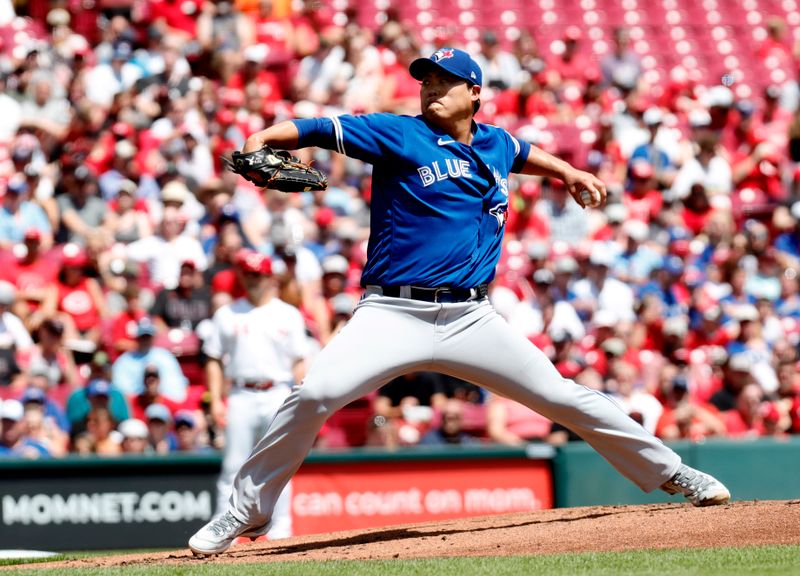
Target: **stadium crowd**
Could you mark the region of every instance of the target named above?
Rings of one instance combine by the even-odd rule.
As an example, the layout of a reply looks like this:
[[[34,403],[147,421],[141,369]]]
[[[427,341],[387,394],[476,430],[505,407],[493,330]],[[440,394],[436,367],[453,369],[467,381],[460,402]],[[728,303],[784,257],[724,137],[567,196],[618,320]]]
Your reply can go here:
[[[314,195],[259,190],[223,170],[219,156],[241,147],[247,135],[282,119],[351,113],[418,113],[418,83],[407,74],[410,61],[443,45],[464,45],[457,29],[443,24],[423,39],[417,28],[387,10],[382,23],[364,27],[353,8],[338,13],[324,3],[257,0],[104,0],[89,2],[29,0],[25,5],[2,0],[0,15],[0,456],[23,457],[213,450],[224,446],[224,431],[213,418],[205,385],[202,345],[213,312],[243,293],[237,277],[242,249],[269,254],[282,299],[300,308],[316,351],[348,320],[360,295],[360,271],[365,261],[370,193],[370,166],[323,150],[300,151],[329,175],[330,189]],[[551,357],[564,377],[612,395],[631,416],[665,440],[800,434],[800,112],[796,99],[798,59],[783,38],[781,21],[772,19],[758,57],[783,59],[786,81],[756,87],[748,98],[737,92],[732,79],[703,79],[678,66],[660,84],[649,83],[625,28],[614,30],[615,47],[602,57],[593,55],[579,27],[566,27],[559,43],[538,46],[536,25],[510,40],[487,29],[470,47],[478,56],[485,78],[479,121],[494,123],[600,176],[609,186],[609,204],[585,212],[569,198],[561,182],[518,176],[512,182],[504,252],[489,294],[498,312]],[[334,415],[318,438],[318,448],[428,444],[562,442],[581,439],[518,404],[440,374],[416,373],[396,380]]]

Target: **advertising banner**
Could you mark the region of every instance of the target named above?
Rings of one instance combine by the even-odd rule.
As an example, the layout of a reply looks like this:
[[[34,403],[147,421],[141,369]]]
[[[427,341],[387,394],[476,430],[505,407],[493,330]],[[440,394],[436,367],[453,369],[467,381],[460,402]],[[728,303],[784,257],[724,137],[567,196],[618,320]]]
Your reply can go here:
[[[68,461],[0,462],[0,549],[27,549],[61,551],[130,549],[135,548],[183,548],[191,535],[214,515],[216,482],[220,467],[219,455],[201,457],[118,459],[72,459]],[[521,449],[517,454],[488,455],[486,450],[475,450],[458,455],[446,450],[418,458],[415,453],[365,455],[356,451],[333,455],[311,456],[292,481],[294,534],[298,535],[462,517],[536,510],[554,506],[549,460],[530,460]]]
[[[548,460],[505,459],[385,462],[375,463],[356,463],[340,466],[321,464],[305,464],[293,480],[293,513],[295,534],[306,534],[486,515],[531,511],[553,507],[552,479]]]
[[[211,518],[215,499],[214,484],[216,477],[213,473],[194,477],[164,473],[157,476],[126,475],[73,477],[66,481],[54,477],[4,480],[0,483],[0,549],[90,550],[182,546],[192,532]]]

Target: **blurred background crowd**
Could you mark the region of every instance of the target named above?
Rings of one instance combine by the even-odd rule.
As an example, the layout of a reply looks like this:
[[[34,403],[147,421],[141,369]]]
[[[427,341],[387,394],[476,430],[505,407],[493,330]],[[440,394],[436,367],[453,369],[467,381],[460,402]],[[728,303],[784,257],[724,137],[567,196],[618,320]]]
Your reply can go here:
[[[485,78],[478,120],[495,124],[597,175],[608,184],[609,203],[601,209],[582,211],[559,182],[519,176],[512,179],[505,248],[489,295],[499,313],[547,354],[565,377],[612,395],[631,416],[665,440],[800,434],[800,112],[798,107],[796,2],[744,2],[661,0],[641,9],[634,0],[573,3],[451,0],[417,0],[397,8],[379,0],[317,2],[253,0],[0,0],[0,455],[29,457],[212,450],[224,447],[225,433],[210,414],[201,346],[213,311],[242,294],[235,257],[243,247],[269,255],[282,298],[302,311],[314,350],[323,346],[350,315],[360,295],[369,219],[371,166],[320,149],[299,152],[329,175],[330,189],[314,195],[261,191],[223,170],[218,156],[241,147],[247,135],[279,120],[347,113],[419,113],[418,84],[406,71],[411,60],[448,44],[465,47],[478,57]],[[571,432],[513,402],[440,374],[414,373],[390,383],[332,416],[317,440],[319,449],[359,446],[580,441]]]

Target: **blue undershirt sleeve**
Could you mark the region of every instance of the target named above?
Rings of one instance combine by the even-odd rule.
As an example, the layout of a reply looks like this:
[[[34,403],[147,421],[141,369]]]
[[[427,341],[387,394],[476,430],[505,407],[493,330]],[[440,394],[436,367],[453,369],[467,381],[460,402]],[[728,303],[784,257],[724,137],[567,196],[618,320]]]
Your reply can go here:
[[[292,120],[296,127],[299,133],[298,142],[298,148],[302,148],[315,146],[331,150],[336,150],[336,140],[334,134],[334,125],[331,118],[312,118],[310,119],[296,119]]]
[[[519,140],[512,137],[519,145],[519,150],[516,154],[512,165],[511,172],[516,173],[520,173],[524,167],[531,148],[531,144],[523,140]]]

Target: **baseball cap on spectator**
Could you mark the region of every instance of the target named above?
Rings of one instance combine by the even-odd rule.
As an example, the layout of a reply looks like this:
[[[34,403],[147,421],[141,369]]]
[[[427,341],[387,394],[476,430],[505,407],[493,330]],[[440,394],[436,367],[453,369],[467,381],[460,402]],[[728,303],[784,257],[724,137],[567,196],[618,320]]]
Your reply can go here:
[[[665,319],[662,330],[665,335],[670,335],[680,337],[684,337],[688,332],[688,320],[683,316],[675,316]]]
[[[595,311],[592,317],[591,322],[595,327],[599,328],[603,327],[608,328],[612,328],[616,326],[618,322],[617,315],[612,311],[605,309],[600,309]]]
[[[136,147],[133,143],[126,139],[117,142],[114,147],[114,154],[118,157],[124,159],[129,159],[136,155],[137,150]]]
[[[41,388],[30,387],[25,390],[20,401],[24,404],[31,403],[37,403],[44,404],[46,401],[46,394]]]
[[[550,270],[546,269],[539,269],[534,272],[533,277],[533,282],[536,284],[552,284],[554,281],[554,275]]]
[[[656,126],[661,124],[663,120],[663,113],[660,108],[656,107],[651,107],[646,109],[643,115],[643,121],[645,125],[650,126]]]
[[[195,261],[190,259],[186,259],[181,262],[180,267],[183,268],[188,268],[192,270],[197,270],[197,265]]]
[[[128,438],[145,439],[149,437],[149,432],[146,423],[141,420],[133,418],[130,418],[123,421],[119,424],[117,429],[124,438]]]
[[[730,313],[732,318],[739,321],[757,321],[759,317],[758,309],[752,304],[740,304],[733,307],[732,308]]]
[[[638,242],[642,242],[648,238],[649,232],[649,228],[647,224],[640,220],[634,220],[627,220],[623,226],[623,230],[628,237]]]
[[[7,183],[6,188],[7,192],[12,194],[17,195],[23,194],[27,192],[29,188],[28,184],[26,180],[23,175],[19,175],[10,178]]]
[[[719,107],[728,108],[732,106],[734,101],[734,93],[728,88],[721,85],[716,85],[705,92],[701,98],[702,104],[707,108]]]
[[[520,195],[524,198],[536,198],[540,197],[541,193],[541,187],[538,181],[534,179],[527,179],[520,184],[519,189]]]
[[[150,376],[159,376],[159,370],[157,366],[152,364],[148,364],[145,368],[144,373],[143,373],[145,378],[149,377]]]
[[[708,126],[711,124],[711,116],[706,110],[696,109],[689,112],[688,117],[688,121],[690,126],[694,128],[700,128]]]
[[[119,121],[114,123],[111,127],[111,132],[116,136],[125,139],[129,138],[134,135],[134,129],[129,123]]]
[[[471,84],[480,86],[482,82],[482,73],[480,68],[467,52],[456,48],[442,47],[427,58],[418,58],[411,63],[409,70],[411,76],[418,80],[422,80],[426,73],[432,70],[443,71],[466,81]]]
[[[354,299],[348,294],[344,293],[339,293],[331,299],[331,304],[334,314],[341,315],[352,315],[355,305]]]
[[[54,8],[47,13],[46,18],[47,24],[52,27],[63,26],[68,26],[70,22],[71,17],[68,11],[62,8]]]
[[[86,390],[87,396],[92,397],[103,396],[107,397],[110,395],[111,385],[108,381],[100,378],[92,380],[87,384]]]
[[[16,289],[13,284],[6,281],[0,281],[0,305],[5,305],[9,306],[13,304],[15,300],[16,294]]]
[[[196,423],[194,415],[190,410],[183,409],[177,411],[174,417],[174,422],[176,428],[180,426],[187,426],[191,428],[195,427]]]
[[[626,206],[620,203],[611,203],[606,206],[605,213],[607,219],[609,223],[614,223],[616,224],[624,222],[628,216],[628,210]]]
[[[710,321],[715,321],[719,320],[722,316],[722,308],[717,305],[711,305],[703,311],[703,319]]]
[[[126,42],[119,42],[113,47],[112,60],[120,60],[125,61],[129,60],[132,54],[132,48],[130,44]]]
[[[548,256],[549,250],[548,244],[546,242],[538,241],[532,241],[527,245],[526,252],[529,259],[534,260],[543,260]]]
[[[127,179],[122,179],[118,184],[117,192],[120,194],[125,193],[134,196],[136,192],[137,188],[136,183],[131,180]]]
[[[687,378],[682,375],[678,375],[673,378],[671,382],[672,386],[674,390],[685,391],[689,390],[689,383]]]
[[[139,320],[137,325],[136,336],[137,338],[146,337],[150,337],[155,336],[157,332],[156,327],[150,318],[144,317]]]
[[[72,243],[66,243],[62,250],[62,265],[65,267],[81,267],[86,266],[88,262],[88,258],[84,250],[76,244]]]
[[[653,175],[653,168],[651,163],[646,160],[642,159],[637,159],[632,163],[631,168],[631,174],[634,178],[641,179],[650,179]]]
[[[243,52],[243,57],[246,62],[257,64],[262,64],[267,57],[269,52],[269,46],[265,44],[254,44],[247,47]]]
[[[190,193],[189,190],[185,184],[176,180],[174,180],[167,183],[163,188],[161,192],[161,198],[162,202],[176,202],[182,204],[185,202]]]
[[[591,250],[589,258],[590,263],[597,266],[610,267],[613,263],[614,258],[608,247],[601,244],[595,244]]]
[[[13,399],[6,399],[0,406],[0,419],[18,422],[24,417],[24,408],[21,402]]]
[[[24,236],[24,241],[30,242],[34,242],[41,241],[42,236],[41,231],[35,228],[30,228],[25,231]]]
[[[145,410],[145,415],[148,420],[160,420],[166,423],[172,422],[172,418],[169,409],[164,404],[158,403],[152,403]]]
[[[217,220],[218,226],[227,221],[239,223],[240,219],[239,214],[234,204],[228,203],[221,207]]]
[[[567,330],[562,328],[556,328],[547,332],[551,340],[554,344],[563,344],[573,340],[571,333]]]
[[[729,369],[733,371],[750,373],[752,369],[753,364],[749,354],[740,352],[729,357],[728,364]]]
[[[324,274],[337,274],[346,275],[349,270],[349,264],[346,258],[339,254],[333,254],[324,258],[322,262],[322,269]]]
[[[272,271],[271,261],[269,257],[254,250],[244,248],[237,251],[234,259],[237,266],[245,272],[255,273],[265,275],[270,275]]]
[[[332,224],[336,217],[336,212],[331,208],[327,206],[321,206],[317,211],[315,215],[315,221],[316,225],[320,228],[327,228]]]
[[[659,266],[659,268],[664,270],[673,275],[679,275],[683,273],[684,268],[684,264],[680,257],[674,255],[670,255],[663,258]]]
[[[624,354],[626,349],[626,345],[624,341],[620,338],[610,338],[606,340],[601,344],[601,348],[607,353],[615,356],[620,357]]]
[[[558,274],[559,273],[563,273],[572,274],[578,271],[579,266],[576,260],[572,256],[564,255],[557,258],[554,262],[554,272]]]

